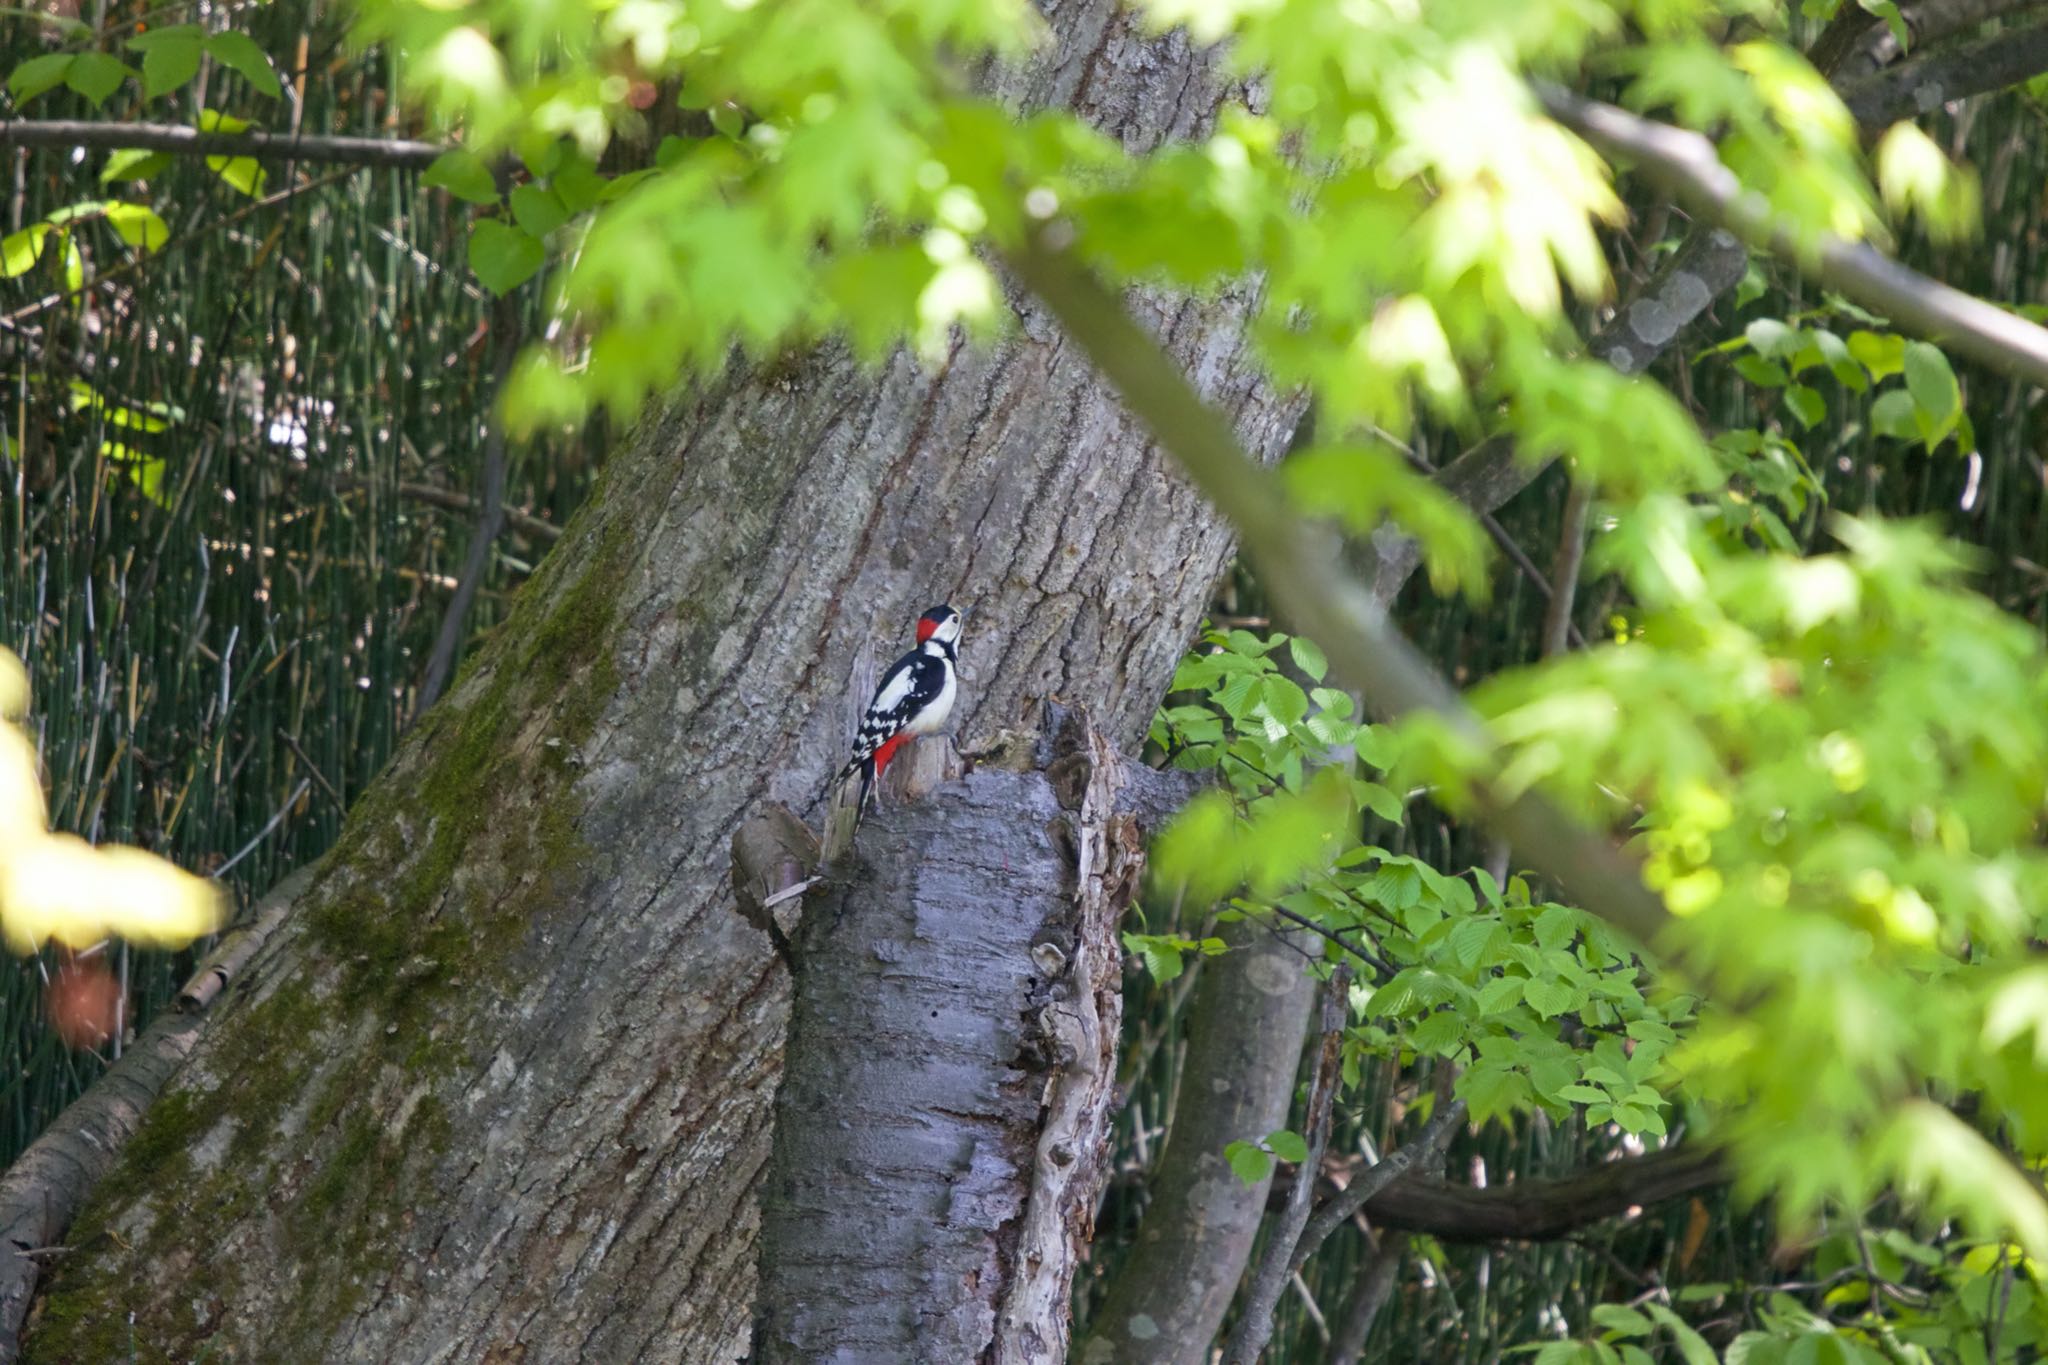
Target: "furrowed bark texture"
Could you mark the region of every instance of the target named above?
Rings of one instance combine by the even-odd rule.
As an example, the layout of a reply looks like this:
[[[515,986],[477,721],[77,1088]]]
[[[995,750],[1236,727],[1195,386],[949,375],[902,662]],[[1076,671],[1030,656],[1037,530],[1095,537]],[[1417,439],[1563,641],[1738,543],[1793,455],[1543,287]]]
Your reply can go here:
[[[1285,1124],[1315,984],[1304,968],[1304,947],[1291,935],[1243,922],[1222,931],[1233,950],[1205,963],[1191,1004],[1186,1066],[1170,1135],[1151,1183],[1153,1197],[1138,1228],[1137,1244],[1072,1355],[1082,1365],[1164,1365],[1208,1359],[1208,1351],[1237,1286],[1264,1213],[1270,1176],[1247,1188],[1222,1156],[1228,1142],[1256,1141]]]
[[[1034,314],[1002,349],[957,353],[930,371],[900,357],[875,376],[833,352],[684,396],[630,438],[519,604],[360,804],[313,886],[248,971],[79,1223],[27,1343],[31,1360],[93,1362],[129,1358],[130,1325],[143,1359],[491,1361],[733,1361],[746,1342],[755,1275],[756,1200],[782,1046],[788,976],[765,937],[731,911],[727,841],[768,800],[803,810],[843,752],[846,681],[860,652],[902,649],[914,614],[941,599],[972,607],[957,729],[971,741],[1055,694],[1085,705],[1115,744],[1134,748],[1229,552],[1230,536],[1055,331]],[[1130,17],[1099,0],[1047,6],[1058,49],[1007,93],[1076,108],[1135,147],[1202,131],[1219,97],[1183,40],[1142,41]],[[1282,450],[1300,409],[1265,392],[1242,350],[1243,298],[1145,310],[1182,365],[1265,459]]]
[[[1137,882],[1142,846],[1131,819],[1114,814],[1115,751],[1077,723],[1046,770],[981,769],[869,816],[852,853],[832,867],[833,889],[810,897],[794,944],[798,968],[771,1163],[762,1194],[761,1273],[753,1357],[756,1362],[1063,1361],[1072,1275],[1085,1252],[1104,1177],[1121,987],[1116,923]]]

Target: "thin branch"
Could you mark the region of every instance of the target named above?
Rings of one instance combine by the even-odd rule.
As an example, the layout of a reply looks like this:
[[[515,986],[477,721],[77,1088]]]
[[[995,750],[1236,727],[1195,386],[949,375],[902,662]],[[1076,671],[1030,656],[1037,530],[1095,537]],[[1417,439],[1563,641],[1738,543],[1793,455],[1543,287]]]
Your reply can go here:
[[[1335,1094],[1341,1077],[1341,1042],[1349,1011],[1350,971],[1341,964],[1326,981],[1320,999],[1320,1041],[1305,1108],[1307,1149],[1281,1213],[1272,1229],[1262,1258],[1246,1288],[1244,1309],[1223,1353],[1224,1365],[1254,1365],[1272,1335],[1274,1312],[1299,1264],[1291,1264],[1293,1251],[1309,1219],[1315,1180],[1329,1138]]]
[[[1617,107],[1592,101],[1552,85],[1538,89],[1549,114],[1611,159],[1632,161],[1647,179],[1661,186],[1699,219],[1722,228],[1752,246],[1781,253],[1798,264],[1801,270],[1854,302],[1885,315],[1903,331],[1935,341],[2000,373],[2048,388],[2048,329],[1923,275],[1867,247],[1824,234],[1806,240],[1774,214],[1762,197],[1747,190],[1720,160],[1712,142],[1698,133],[1643,119]]]
[[[232,156],[393,169],[424,168],[451,149],[449,145],[415,140],[259,132],[205,132],[181,124],[109,123],[86,120],[0,120],[0,147],[131,149],[191,156]]]
[[[1341,685],[1358,688],[1380,714],[1389,718],[1423,710],[1441,716],[1455,732],[1484,751],[1494,747],[1483,725],[1439,674],[1388,621],[1383,606],[1347,571],[1332,535],[1295,513],[1275,478],[1245,455],[1228,423],[1196,393],[1179,368],[1100,283],[1070,257],[1040,240],[1013,254],[1011,265],[1152,432],[1239,531],[1241,545],[1276,601],[1325,652]],[[1472,791],[1484,822],[1528,854],[1532,865],[1573,889],[1583,906],[1642,943],[1649,943],[1669,919],[1662,902],[1643,886],[1636,867],[1601,836],[1581,827],[1551,803],[1531,793],[1509,799],[1475,780]]]
[[[435,484],[401,481],[395,487],[400,497],[457,512],[475,514],[478,510],[476,499],[467,494]],[[280,460],[278,466],[299,475],[311,477],[343,490],[364,490],[382,486],[379,481],[359,475],[321,469],[298,460]],[[508,507],[501,509],[506,527],[551,544],[560,539],[563,530],[560,526],[524,510]]]
[[[1542,654],[1545,659],[1563,654],[1577,632],[1573,620],[1576,596],[1584,553],[1592,490],[1590,481],[1574,478],[1568,494],[1551,578],[1555,589],[1550,599],[1543,627]],[[1585,644],[1582,638],[1576,641],[1581,648]]]
[[[1384,959],[1357,945],[1342,939],[1337,931],[1330,930],[1304,915],[1281,906],[1270,907],[1275,915],[1319,935],[1345,952],[1372,966],[1384,978],[1391,978],[1397,970]]]
[[[1462,1099],[1440,1104],[1439,1109],[1413,1140],[1382,1156],[1381,1160],[1361,1173],[1348,1187],[1327,1199],[1308,1222],[1292,1253],[1292,1268],[1299,1269],[1336,1228],[1344,1224],[1382,1190],[1396,1182],[1412,1168],[1432,1165],[1440,1156],[1466,1115],[1466,1104]]]
[[[445,613],[414,708],[414,719],[426,712],[440,696],[455,666],[466,632],[466,618],[490,564],[496,541],[504,525],[503,498],[506,480],[506,436],[503,422],[497,411],[519,349],[517,302],[509,293],[497,299],[490,326],[491,344],[494,349],[494,373],[484,448],[482,504],[459,583]]]

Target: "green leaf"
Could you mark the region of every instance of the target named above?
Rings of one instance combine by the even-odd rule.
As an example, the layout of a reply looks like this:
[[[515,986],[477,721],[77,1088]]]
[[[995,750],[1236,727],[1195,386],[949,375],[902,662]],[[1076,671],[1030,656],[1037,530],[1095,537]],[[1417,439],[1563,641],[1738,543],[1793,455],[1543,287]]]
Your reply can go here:
[[[1453,958],[1460,966],[1469,970],[1478,966],[1501,929],[1499,922],[1489,918],[1470,917],[1459,920],[1450,932],[1449,942]]]
[[[1846,343],[1850,355],[1868,371],[1873,382],[1903,372],[1906,346],[1905,338],[1895,335],[1874,333],[1866,330],[1858,330],[1851,333]]]
[[[569,216],[557,195],[549,189],[534,184],[524,184],[513,189],[509,197],[510,207],[514,217],[520,227],[536,238],[544,238],[567,221]]]
[[[17,103],[25,103],[65,82],[76,55],[69,53],[52,53],[32,58],[18,65],[9,76],[8,89]]]
[[[483,205],[495,205],[499,200],[498,190],[490,170],[481,159],[472,152],[458,148],[443,154],[435,160],[421,178],[422,186],[442,189],[467,202]]]
[[[1288,678],[1272,674],[1264,679],[1261,698],[1267,711],[1285,727],[1298,724],[1307,716],[1310,702],[1305,692]]]
[[[0,239],[0,277],[13,278],[26,272],[38,262],[46,251],[48,236],[52,230],[47,223],[37,223]]]
[[[1785,370],[1776,363],[1752,354],[1746,354],[1735,358],[1734,367],[1738,373],[1752,384],[1764,388],[1781,388],[1788,382]]]
[[[1919,437],[1918,406],[1911,394],[1903,389],[1891,389],[1879,395],[1872,403],[1869,414],[1872,428],[1879,435],[1911,440]]]
[[[1393,824],[1403,824],[1406,814],[1404,802],[1397,793],[1379,784],[1362,782],[1354,787],[1361,804],[1381,819]]]
[[[1585,1104],[1594,1104],[1607,1103],[1610,1098],[1605,1092],[1597,1088],[1583,1084],[1573,1084],[1561,1088],[1555,1093],[1558,1098]]]
[[[209,156],[206,160],[207,166],[225,183],[250,198],[262,197],[268,174],[254,158]]]
[[[199,67],[202,49],[196,28],[189,35],[151,43],[143,47],[142,68],[145,99],[156,99],[182,86],[195,76]]]
[[[1183,956],[1173,935],[1143,935],[1126,932],[1121,936],[1125,947],[1143,960],[1147,971],[1156,982],[1163,984],[1177,978],[1183,971]]]
[[[471,269],[485,286],[498,295],[508,293],[534,276],[546,262],[546,248],[539,240],[526,231],[500,220],[484,219],[475,224],[469,241],[468,258]]]
[[[87,51],[76,55],[64,76],[66,86],[99,107],[127,78],[141,74],[119,59],[103,52]]]
[[[1805,429],[1809,430],[1818,425],[1826,416],[1826,404],[1820,393],[1807,385],[1793,384],[1786,389],[1783,397],[1787,408]]]
[[[1537,946],[1547,952],[1561,948],[1570,943],[1579,930],[1579,914],[1569,906],[1553,904],[1545,907],[1534,920],[1534,936]]]
[[[1296,635],[1289,642],[1290,653],[1297,667],[1315,682],[1323,682],[1328,668],[1327,660],[1320,647],[1311,641]]]
[[[1245,1186],[1250,1187],[1258,1184],[1270,1175],[1272,1168],[1272,1156],[1257,1144],[1235,1140],[1225,1146],[1224,1154],[1232,1169]]]
[[[1917,409],[1918,427],[1930,451],[1954,429],[1961,405],[1959,385],[1946,357],[1940,349],[1928,343],[1914,341],[1905,346],[1903,365],[1907,388]]]
[[[1480,992],[1478,1000],[1479,1013],[1483,1016],[1497,1015],[1513,1007],[1521,1001],[1526,978],[1514,976],[1503,976],[1488,983]]]
[[[1654,1331],[1654,1324],[1648,1317],[1634,1309],[1620,1304],[1604,1303],[1593,1306],[1590,1315],[1594,1323],[1609,1331],[1621,1336],[1632,1337],[1647,1335]]]
[[[251,157],[207,156],[206,164],[223,182],[252,198],[260,197],[267,180],[267,172]],[[251,126],[249,121],[208,108],[200,110],[196,122],[199,131],[228,134],[246,131]]]
[[[1548,1019],[1572,1009],[1579,999],[1578,993],[1569,986],[1554,981],[1531,979],[1524,988],[1524,999],[1542,1017]]]
[[[163,173],[172,164],[169,154],[138,149],[117,149],[110,154],[99,178],[101,183],[147,179]]]
[[[123,240],[148,252],[153,252],[161,248],[169,238],[168,227],[162,218],[146,205],[118,202],[108,204],[104,216]]]
[[[1304,1138],[1291,1130],[1281,1129],[1268,1134],[1264,1142],[1272,1155],[1281,1160],[1297,1164],[1306,1161],[1308,1154],[1308,1145]]]
[[[1752,321],[1745,330],[1745,336],[1749,344],[1759,355],[1771,360],[1781,360],[1791,357],[1800,349],[1802,342],[1800,333],[1779,320],[1766,318]]]
[[[205,42],[206,50],[222,63],[238,73],[258,92],[273,98],[281,96],[281,85],[275,71],[261,48],[247,35],[234,30],[225,30],[208,36]]]
[[[1645,1304],[1645,1312],[1672,1335],[1686,1365],[1719,1365],[1716,1354],[1701,1335],[1681,1319],[1674,1311],[1662,1304],[1652,1301]]]

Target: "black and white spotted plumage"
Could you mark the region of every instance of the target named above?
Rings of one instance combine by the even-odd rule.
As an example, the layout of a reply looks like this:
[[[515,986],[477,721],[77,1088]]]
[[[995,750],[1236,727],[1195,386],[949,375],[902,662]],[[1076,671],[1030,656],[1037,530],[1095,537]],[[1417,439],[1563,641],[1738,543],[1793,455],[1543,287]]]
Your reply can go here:
[[[961,614],[949,606],[936,606],[922,615],[917,626],[918,646],[895,662],[882,677],[859,726],[850,760],[838,775],[838,781],[860,775],[860,807],[867,806],[888,763],[902,745],[919,736],[939,731],[948,719],[958,693],[957,644],[961,628]]]

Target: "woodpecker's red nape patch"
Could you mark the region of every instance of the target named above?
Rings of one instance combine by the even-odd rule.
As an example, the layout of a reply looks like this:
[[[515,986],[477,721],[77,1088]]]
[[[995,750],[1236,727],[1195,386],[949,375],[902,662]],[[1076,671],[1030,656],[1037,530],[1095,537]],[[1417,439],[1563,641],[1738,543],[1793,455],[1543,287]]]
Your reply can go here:
[[[923,644],[931,638],[937,628],[937,623],[928,618],[920,618],[916,626],[916,637],[919,644]]]

